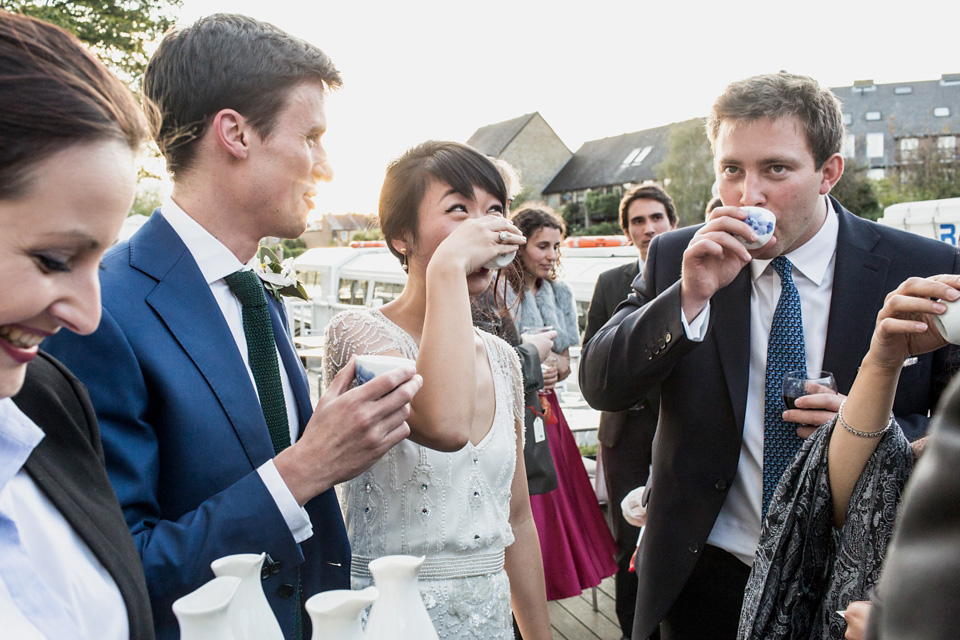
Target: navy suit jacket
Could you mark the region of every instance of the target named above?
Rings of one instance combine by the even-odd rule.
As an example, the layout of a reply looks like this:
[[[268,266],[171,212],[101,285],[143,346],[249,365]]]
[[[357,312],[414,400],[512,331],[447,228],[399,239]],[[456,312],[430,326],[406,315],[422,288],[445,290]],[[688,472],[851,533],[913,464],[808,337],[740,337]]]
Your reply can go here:
[[[714,294],[708,334],[700,344],[687,339],[682,326],[679,279],[683,253],[698,226],[660,234],[652,242],[642,276],[635,283],[635,291],[584,348],[579,369],[581,390],[591,406],[604,410],[619,411],[639,401],[647,390],[660,384],[661,394],[659,423],[654,445],[652,478],[649,482],[647,527],[637,560],[639,587],[633,638],[647,638],[666,614],[690,576],[737,472],[746,406],[750,350],[750,270],[745,266],[731,284]],[[834,372],[841,393],[848,393],[871,338],[878,312],[886,295],[909,277],[960,272],[960,258],[955,247],[859,219],[832,200],[839,219],[834,282],[822,368]],[[903,368],[893,410],[911,439],[926,432],[927,412],[933,408],[956,366],[955,350],[945,348],[919,357],[917,364]]]
[[[45,348],[67,365],[88,388],[99,420],[108,472],[143,563],[159,640],[179,638],[171,603],[213,578],[210,562],[228,554],[268,552],[273,562],[262,585],[287,638],[292,638],[297,598],[291,596],[299,578],[304,599],[321,590],[349,587],[350,552],[339,506],[332,488],[304,505],[315,529],[312,537],[298,545],[255,469],[275,455],[257,395],[224,317],[189,250],[158,211],[130,240],[107,251],[101,275],[103,317],[97,332],[84,338],[64,331],[45,342]],[[267,294],[277,345],[296,397],[302,429],[312,413],[307,380],[288,333],[281,306]],[[304,615],[304,637],[309,637],[309,617]]]

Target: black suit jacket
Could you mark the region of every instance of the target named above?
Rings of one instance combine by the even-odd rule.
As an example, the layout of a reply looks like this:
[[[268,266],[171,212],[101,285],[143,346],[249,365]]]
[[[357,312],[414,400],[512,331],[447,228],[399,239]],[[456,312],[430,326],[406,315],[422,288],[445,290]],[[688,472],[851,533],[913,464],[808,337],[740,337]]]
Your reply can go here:
[[[140,559],[105,471],[98,424],[86,390],[72,374],[55,359],[42,352],[28,365],[24,386],[13,399],[17,406],[44,431],[45,436],[28,458],[24,468],[41,490],[58,509],[116,582],[126,604],[131,640],[152,640],[154,635],[152,614]]]
[[[714,294],[708,334],[700,344],[687,340],[681,322],[679,277],[683,253],[697,226],[658,235],[652,242],[642,279],[636,282],[636,291],[586,346],[580,362],[580,386],[587,400],[597,408],[616,411],[631,406],[656,384],[661,388],[660,419],[654,446],[652,479],[648,484],[648,524],[638,559],[639,586],[634,638],[646,638],[666,614],[686,582],[706,541],[737,472],[745,412],[749,365],[750,270],[746,266],[729,286]],[[839,220],[835,272],[823,367],[834,373],[841,393],[848,393],[870,341],[877,314],[886,295],[908,277],[960,272],[957,249],[948,245],[862,220],[833,201]],[[954,351],[943,349],[920,357],[917,364],[904,368],[893,409],[906,432],[913,437],[924,432],[928,413],[949,381]]]
[[[583,336],[584,345],[600,330],[613,315],[617,308],[633,291],[632,284],[639,274],[639,263],[634,261],[602,272],[598,278],[587,314],[586,326]],[[643,429],[651,435],[656,428],[659,399],[659,391],[653,388],[632,410],[612,412],[602,411],[598,431],[598,439],[603,446],[609,448],[616,447],[624,430]]]

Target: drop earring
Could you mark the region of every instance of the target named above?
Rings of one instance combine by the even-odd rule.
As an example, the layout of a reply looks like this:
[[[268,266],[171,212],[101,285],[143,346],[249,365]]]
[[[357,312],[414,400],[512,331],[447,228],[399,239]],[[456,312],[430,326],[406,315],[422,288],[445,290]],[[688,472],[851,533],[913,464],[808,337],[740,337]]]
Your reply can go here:
[[[401,263],[402,269],[405,273],[408,272],[408,265],[406,252],[406,248],[402,248],[398,251],[400,251],[402,258]]]

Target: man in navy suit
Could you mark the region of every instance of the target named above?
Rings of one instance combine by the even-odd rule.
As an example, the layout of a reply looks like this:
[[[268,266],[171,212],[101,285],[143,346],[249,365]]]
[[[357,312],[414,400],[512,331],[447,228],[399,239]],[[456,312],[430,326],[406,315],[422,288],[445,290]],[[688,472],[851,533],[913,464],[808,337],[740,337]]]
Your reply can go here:
[[[652,443],[656,429],[659,405],[659,389],[651,389],[640,402],[625,411],[601,413],[598,433],[599,451],[608,498],[613,533],[617,543],[615,589],[616,612],[624,637],[630,636],[633,625],[637,586],[637,577],[629,568],[640,530],[623,519],[620,503],[630,491],[646,484],[651,460]],[[651,242],[655,236],[677,227],[676,207],[670,195],[658,184],[648,183],[629,189],[621,199],[619,210],[621,228],[639,252],[639,260],[603,272],[598,278],[588,311],[583,340],[584,345],[611,318],[617,306],[633,292],[632,284],[641,271]]]
[[[956,248],[859,219],[828,195],[842,173],[842,112],[838,99],[810,78],[781,72],[733,83],[715,103],[707,123],[722,205],[711,212],[703,225],[662,234],[653,239],[637,290],[584,348],[580,369],[580,385],[586,399],[598,409],[617,411],[635,405],[652,386],[661,386],[660,415],[647,494],[647,525],[637,559],[638,591],[633,639],[647,638],[659,624],[663,640],[735,638],[743,594],[760,533],[767,349],[774,314],[783,285],[772,259],[784,255],[801,306],[804,358],[808,369],[833,371],[841,394],[848,392],[869,343],[877,314],[887,294],[909,277],[960,272]],[[907,435],[915,437],[925,431],[928,413],[948,382],[953,364],[950,349],[924,355],[903,371],[893,410]],[[796,409],[779,414],[804,436],[834,415],[843,396],[822,394],[798,399]],[[737,239],[756,240],[742,206],[763,206],[777,217],[775,236],[759,249],[749,250]]]
[[[269,289],[265,293],[276,349],[267,349],[266,361],[275,360],[273,401],[285,409],[276,437],[293,444],[278,446],[268,429],[251,360],[262,357],[249,351],[241,304],[224,278],[247,267],[264,236],[296,237],[303,233],[317,183],[332,176],[320,139],[326,128],[324,104],[327,90],[340,85],[339,72],[319,49],[266,24],[241,16],[219,14],[166,36],[145,71],[144,90],[156,139],[174,179],[173,195],[129,241],[112,249],[102,262],[103,319],[96,333],[88,337],[58,335],[46,345],[87,385],[100,422],[108,472],[143,562],[159,639],[179,637],[171,603],[213,577],[209,562],[227,554],[267,552],[263,586],[286,638],[310,637],[309,621],[301,604],[316,591],[349,587],[350,551],[333,485],[356,475],[407,434],[408,403],[422,382],[411,368],[396,370],[348,392],[353,366],[346,367],[312,410],[307,380],[286,329],[283,308]]]

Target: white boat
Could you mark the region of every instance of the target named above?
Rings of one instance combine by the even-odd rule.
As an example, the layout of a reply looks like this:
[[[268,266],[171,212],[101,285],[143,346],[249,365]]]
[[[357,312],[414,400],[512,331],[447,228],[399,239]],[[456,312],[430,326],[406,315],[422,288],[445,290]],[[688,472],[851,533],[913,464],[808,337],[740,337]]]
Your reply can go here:
[[[294,260],[294,266],[310,297],[310,302],[287,301],[293,335],[303,336],[320,333],[332,317],[341,310],[353,307],[376,307],[391,301],[402,291],[406,278],[398,259],[384,247],[332,247],[309,249]],[[582,332],[587,311],[597,279],[603,271],[637,259],[637,250],[631,246],[618,247],[562,248],[560,279],[569,284],[573,292]]]

